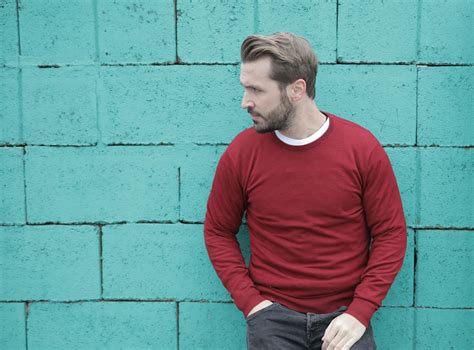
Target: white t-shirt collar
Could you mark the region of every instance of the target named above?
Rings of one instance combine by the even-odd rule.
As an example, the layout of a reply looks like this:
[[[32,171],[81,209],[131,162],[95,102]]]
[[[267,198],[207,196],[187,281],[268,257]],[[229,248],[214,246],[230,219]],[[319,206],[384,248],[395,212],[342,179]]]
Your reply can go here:
[[[283,142],[289,145],[296,146],[302,146],[310,143],[313,142],[322,136],[327,130],[329,126],[329,118],[327,118],[323,125],[313,134],[303,139],[296,139],[288,137],[282,134],[277,130],[275,130],[275,133],[278,138]]]

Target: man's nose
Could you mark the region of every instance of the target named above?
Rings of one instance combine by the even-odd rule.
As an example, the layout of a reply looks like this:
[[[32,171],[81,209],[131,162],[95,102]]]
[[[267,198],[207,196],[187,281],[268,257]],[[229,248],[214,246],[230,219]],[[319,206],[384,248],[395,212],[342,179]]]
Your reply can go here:
[[[243,96],[241,106],[244,109],[252,108],[253,106],[253,102],[251,102],[248,98],[246,93],[244,93]]]

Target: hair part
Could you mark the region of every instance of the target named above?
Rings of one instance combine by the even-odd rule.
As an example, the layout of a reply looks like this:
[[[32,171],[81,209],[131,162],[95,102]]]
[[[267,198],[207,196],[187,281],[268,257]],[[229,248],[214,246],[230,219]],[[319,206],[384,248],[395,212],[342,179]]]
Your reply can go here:
[[[260,58],[267,57],[271,58],[271,63],[270,78],[278,82],[281,90],[290,84],[299,79],[303,79],[306,83],[306,93],[313,100],[315,96],[315,86],[318,61],[315,53],[306,39],[288,32],[278,32],[271,35],[252,35],[247,37],[242,43],[240,53],[242,63],[255,61]]]

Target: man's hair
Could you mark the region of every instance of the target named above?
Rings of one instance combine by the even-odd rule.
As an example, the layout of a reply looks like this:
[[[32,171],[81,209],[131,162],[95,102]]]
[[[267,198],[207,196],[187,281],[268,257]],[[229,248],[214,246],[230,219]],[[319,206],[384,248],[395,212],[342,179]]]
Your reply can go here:
[[[242,63],[251,62],[263,57],[270,57],[271,63],[270,78],[278,82],[281,90],[298,79],[303,79],[306,83],[306,93],[313,100],[315,96],[315,85],[318,61],[315,53],[307,40],[288,32],[278,32],[271,35],[252,35],[247,37],[242,44],[240,53]]]

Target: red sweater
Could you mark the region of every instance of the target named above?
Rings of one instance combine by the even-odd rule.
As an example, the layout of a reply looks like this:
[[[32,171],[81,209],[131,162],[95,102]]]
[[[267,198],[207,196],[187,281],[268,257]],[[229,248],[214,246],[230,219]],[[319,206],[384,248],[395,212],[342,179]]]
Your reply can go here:
[[[366,326],[386,295],[402,265],[406,247],[406,225],[399,191],[389,159],[377,139],[366,129],[354,123],[331,114],[324,112],[330,118],[329,129],[318,139],[301,147],[285,144],[273,133],[258,134],[252,127],[243,131],[230,144],[219,161],[208,202],[204,228],[205,241],[210,259],[219,277],[233,298],[237,307],[246,315],[260,302],[266,299],[278,302],[296,311],[319,313],[331,312],[343,305],[349,306],[346,312],[355,317]],[[245,210],[250,236],[251,259],[247,269],[236,237]]]

